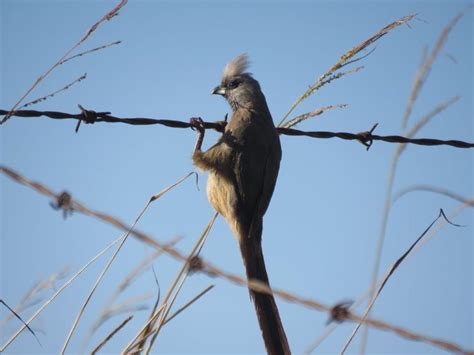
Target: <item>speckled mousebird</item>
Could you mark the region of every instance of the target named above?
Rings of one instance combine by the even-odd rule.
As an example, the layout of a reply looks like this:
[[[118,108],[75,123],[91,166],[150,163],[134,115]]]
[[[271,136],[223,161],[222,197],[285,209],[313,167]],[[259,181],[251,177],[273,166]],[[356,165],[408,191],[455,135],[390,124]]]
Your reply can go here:
[[[222,215],[230,226],[239,244],[248,279],[255,279],[268,284],[269,282],[261,246],[263,218],[271,199],[278,175],[281,157],[281,149],[279,136],[275,127],[263,93],[258,82],[247,71],[248,59],[244,53],[228,63],[225,67],[220,85],[213,90],[212,94],[222,95],[232,107],[232,116],[218,142],[203,153],[201,149],[205,131],[201,119],[192,119],[191,124],[200,132],[192,158],[195,165],[201,169],[209,172],[207,187],[208,199],[216,211]],[[269,354],[289,354],[290,350],[275,301],[274,296],[249,290],[255,306],[266,349]]]

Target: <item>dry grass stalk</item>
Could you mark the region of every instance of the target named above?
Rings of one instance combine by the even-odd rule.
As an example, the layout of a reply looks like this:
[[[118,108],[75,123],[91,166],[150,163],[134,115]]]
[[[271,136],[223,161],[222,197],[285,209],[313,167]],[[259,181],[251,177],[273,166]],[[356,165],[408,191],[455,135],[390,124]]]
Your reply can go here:
[[[115,303],[120,294],[126,290],[132,283],[136,281],[139,276],[143,274],[157,258],[163,254],[163,250],[158,250],[145,258],[140,264],[132,270],[130,272],[116,288],[115,291],[107,301],[105,306],[91,328],[89,333],[83,343],[87,344],[92,336],[97,330],[100,327],[108,320],[112,317],[125,312],[137,311],[149,309],[148,307],[139,305],[135,306],[136,303],[145,299],[143,296],[137,299],[129,299],[123,302]],[[173,246],[182,238],[180,237],[175,237],[164,245]]]
[[[379,235],[376,248],[376,254],[370,284],[371,289],[375,290],[376,281],[379,273],[383,247],[384,247],[387,225],[392,203],[392,198],[395,175],[400,157],[406,146],[405,142],[398,144],[392,157],[391,164],[389,168],[387,183],[384,206],[381,225],[379,231]],[[408,139],[414,137],[430,120],[453,104],[459,100],[459,95],[437,105],[434,109],[424,116],[411,128],[407,134]],[[368,329],[365,327],[363,334],[361,345],[361,350],[365,349],[366,340],[368,336]]]
[[[337,105],[333,105],[321,107],[314,110],[310,112],[297,116],[292,119],[288,121],[281,127],[285,128],[289,128],[293,127],[302,122],[308,119],[313,117],[318,116],[327,111],[330,110],[338,108],[345,108],[349,105],[345,104],[335,104]]]
[[[95,355],[107,342],[125,326],[133,317],[133,315],[131,315],[124,320],[105,337],[94,349],[91,353],[91,355]]]
[[[10,110],[10,111],[0,122],[1,125],[6,122],[10,118],[12,113],[16,110],[21,103],[48,75],[70,56],[71,53],[87,40],[90,35],[104,22],[110,20],[117,15],[121,8],[127,4],[128,0],[121,0],[113,9],[108,12],[103,16],[94,24],[89,28],[84,36],[75,44],[54,64],[42,75],[41,75],[18,101],[14,105]]]
[[[147,321],[144,325],[135,336],[127,345],[121,353],[122,354],[128,354],[144,350],[140,347],[138,348],[141,350],[137,350],[133,351],[131,350],[137,346],[134,346],[139,339],[150,325],[151,324],[157,319],[166,305],[166,303],[163,303],[160,307],[156,309],[154,313]]]
[[[442,31],[432,51],[428,57],[425,49],[424,54],[424,59],[414,79],[410,96],[401,123],[402,132],[406,130],[409,118],[419,94],[428,76],[435,61],[448,38],[449,34],[464,14],[464,12],[454,17],[446,27]]]
[[[320,88],[322,83],[329,77],[333,75],[337,71],[346,66],[362,59],[373,52],[371,51],[364,56],[357,58],[353,58],[358,54],[374,43],[393,29],[403,24],[407,24],[417,15],[413,14],[414,15],[405,16],[389,24],[381,29],[373,35],[358,45],[352,48],[341,56],[338,61],[311,85],[295,102],[284,116],[278,125],[281,126],[291,113],[303,100],[307,98]]]
[[[71,60],[88,54],[104,49],[108,48],[112,46],[117,45],[121,43],[120,39],[119,41],[117,41],[100,46],[83,52],[77,54],[67,58],[60,62],[59,65],[61,65]]]
[[[145,293],[138,296],[128,298],[120,302],[115,303],[109,306],[102,311],[98,320],[94,324],[91,330],[91,334],[87,338],[89,339],[97,329],[103,325],[107,321],[113,317],[121,314],[128,313],[134,313],[140,311],[146,310],[150,307],[144,304],[139,303],[151,299],[151,293]]]
[[[447,224],[449,220],[456,218],[462,211],[469,207],[474,207],[474,197],[466,198],[461,205],[460,205],[448,216],[447,220],[443,219],[433,227],[430,231],[415,247],[407,256],[406,259],[413,255],[425,244],[429,241]],[[329,325],[323,333],[318,336],[305,351],[304,354],[309,354],[316,350],[316,349],[341,323],[334,322]],[[349,309],[354,310],[374,293],[374,289],[369,288],[353,302]],[[384,278],[380,278],[377,282],[375,289],[379,289],[383,282]]]
[[[452,29],[457,23],[464,13],[461,13],[453,18],[453,20],[444,28],[439,36],[434,49],[430,56],[426,56],[426,49],[423,53],[423,60],[415,76],[414,82],[404,115],[401,120],[402,131],[406,130],[406,126],[413,107],[418,97],[418,95],[431,70],[432,65],[442,47],[447,40],[447,36]],[[405,144],[399,144],[393,156],[389,171],[383,213],[376,250],[376,255],[373,268],[370,287],[375,290],[376,282],[380,268],[381,258],[391,206],[394,180],[399,157],[405,147]],[[421,119],[409,130],[408,135],[412,137],[436,115],[460,98],[456,97],[443,103]],[[368,328],[364,327],[362,338],[360,345],[360,353],[364,355],[368,337]]]
[[[189,177],[195,173],[191,172],[174,183],[156,194],[153,195],[145,205],[136,218],[132,225],[127,231],[120,239],[119,245],[107,263],[89,292],[74,321],[63,345],[61,352],[61,354],[64,354],[80,319],[83,313],[94,293],[113,262],[116,258],[130,234],[143,215],[146,211],[150,204],[162,196],[170,190],[184,181]]]
[[[35,104],[39,103],[48,99],[49,98],[53,97],[57,94],[63,91],[67,90],[75,84],[80,82],[85,79],[86,79],[88,73],[84,73],[83,75],[68,84],[62,88],[52,93],[29,102],[24,104],[17,109],[22,109]]]
[[[215,286],[216,285],[209,285],[209,286],[197,294],[197,295],[187,302],[164,321],[163,325],[165,325],[189,307],[203,296]]]
[[[4,305],[10,312],[13,316],[17,318],[28,330],[35,338],[40,345],[42,345],[41,344],[36,334],[22,318],[17,312],[13,309],[2,299],[0,299],[0,303]]]
[[[159,320],[156,329],[151,330],[152,337],[144,354],[148,355],[169,313],[180,291],[190,272],[189,264],[192,259],[198,256],[218,215],[218,213],[215,213],[197,241],[187,259],[178,273],[163,301],[167,305],[164,309]]]
[[[121,238],[117,238],[105,248],[102,250],[91,259],[75,274],[67,281],[39,308],[19,330],[0,348],[0,353],[4,351],[26,328],[33,320],[37,318],[42,311],[60,294],[65,289],[83,272],[94,262],[116,244],[120,241]]]
[[[34,306],[40,302],[41,302],[43,298],[40,294],[55,288],[56,283],[60,280],[64,279],[68,273],[68,268],[64,268],[63,270],[52,274],[47,279],[39,281],[32,286],[23,297],[17,305],[13,308],[15,312],[19,314],[29,308]],[[1,326],[7,322],[14,316],[9,315],[3,319],[0,325]]]
[[[442,208],[437,218],[435,219],[406,251],[389,269],[383,279],[381,284],[376,290],[373,296],[362,317],[363,321],[366,319],[376,300],[385,286],[389,279],[400,265],[418,244],[428,232],[435,223],[442,217],[450,224],[456,226],[460,226],[450,222],[445,215]],[[348,339],[344,345],[340,353],[343,354],[346,350],[362,324],[362,322],[358,322],[356,326]]]
[[[470,199],[444,188],[429,185],[421,184],[410,186],[403,189],[394,195],[392,202],[392,204],[399,200],[402,197],[410,193],[420,191],[425,191],[434,193],[446,196],[456,201],[464,203],[469,204]]]

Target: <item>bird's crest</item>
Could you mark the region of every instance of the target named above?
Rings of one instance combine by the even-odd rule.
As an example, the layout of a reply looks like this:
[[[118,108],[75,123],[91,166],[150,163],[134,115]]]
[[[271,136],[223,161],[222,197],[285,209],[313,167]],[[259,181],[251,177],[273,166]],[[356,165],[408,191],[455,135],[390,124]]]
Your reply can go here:
[[[247,54],[243,53],[245,54],[241,54],[233,59],[225,66],[222,78],[222,82],[224,82],[228,81],[232,77],[244,74],[244,73],[248,74],[250,74],[245,72],[249,66],[249,62]]]

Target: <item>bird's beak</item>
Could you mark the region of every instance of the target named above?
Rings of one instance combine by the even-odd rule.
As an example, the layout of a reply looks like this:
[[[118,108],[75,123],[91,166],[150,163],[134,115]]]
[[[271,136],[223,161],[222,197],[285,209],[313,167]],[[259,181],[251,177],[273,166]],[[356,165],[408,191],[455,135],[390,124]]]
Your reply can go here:
[[[226,92],[225,88],[221,86],[218,86],[214,88],[211,94],[216,95],[216,94],[218,95],[222,95],[224,96]]]

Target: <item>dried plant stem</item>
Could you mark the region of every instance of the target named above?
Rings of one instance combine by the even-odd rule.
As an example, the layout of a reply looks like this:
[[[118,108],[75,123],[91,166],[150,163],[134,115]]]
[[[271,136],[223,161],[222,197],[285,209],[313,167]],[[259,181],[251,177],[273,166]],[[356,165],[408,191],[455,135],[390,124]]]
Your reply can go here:
[[[61,65],[71,60],[88,54],[104,49],[108,48],[112,46],[120,44],[122,42],[119,40],[114,42],[113,42],[85,51],[72,56],[65,59],[60,62],[59,65]]]
[[[279,123],[277,127],[292,127],[288,124],[295,119],[285,122],[288,118],[291,113],[301,102],[326,85],[330,83],[335,80],[339,79],[348,74],[354,73],[359,71],[359,70],[363,69],[363,66],[360,66],[353,69],[343,72],[337,73],[333,75],[322,77],[316,82],[308,88],[306,92],[301,95],[291,107]]]
[[[463,196],[453,192],[447,189],[440,187],[422,184],[410,186],[401,190],[394,195],[392,202],[392,204],[399,200],[402,197],[412,192],[423,191],[430,192],[446,196],[450,198],[459,202],[465,203],[469,203],[470,199]]]
[[[158,250],[147,257],[123,279],[123,281],[117,286],[115,291],[108,300],[100,315],[98,316],[84,342],[84,346],[87,344],[94,333],[105,321],[116,315],[130,310],[129,305],[143,299],[143,297],[138,300],[128,300],[119,304],[115,304],[115,301],[121,293],[137,279],[151,264],[156,259],[163,254],[163,250]],[[170,246],[174,246],[182,237],[175,237],[164,245]],[[134,310],[143,310],[144,308],[139,307]]]
[[[403,24],[410,22],[416,15],[408,15],[410,16],[405,16],[389,24],[378,31],[373,35],[358,45],[352,48],[341,56],[338,61],[310,86],[295,102],[284,116],[278,125],[278,126],[282,126],[291,113],[301,102],[312,94],[322,86],[326,79],[345,66],[358,61],[370,54],[371,52],[362,57],[353,59],[355,56],[393,29]],[[335,75],[335,80],[341,73]]]
[[[38,344],[42,345],[41,344],[36,334],[22,318],[17,312],[13,309],[2,299],[0,299],[0,303],[4,305],[10,312],[12,315],[13,316],[17,318],[28,330],[35,338],[38,343]]]
[[[83,75],[68,84],[62,88],[53,92],[53,93],[47,95],[31,101],[20,106],[19,109],[22,109],[46,100],[49,98],[53,97],[57,94],[63,91],[67,90],[75,84],[80,82],[85,79],[86,79],[88,73],[84,73]]]
[[[402,133],[406,128],[415,103],[424,83],[429,75],[432,67],[441,50],[446,42],[451,31],[464,14],[464,11],[453,18],[447,26],[442,31],[438,38],[433,50],[428,57],[424,49],[423,61],[415,77],[409,99],[401,123]]]
[[[382,282],[378,288],[375,291],[373,296],[362,317],[363,321],[366,319],[376,300],[389,279],[395,271],[416,246],[428,232],[435,223],[442,217],[451,224],[447,219],[442,209],[437,217],[416,240],[406,251],[389,269],[386,274],[383,278]],[[362,324],[362,322],[358,322],[352,332],[350,336],[344,345],[340,353],[344,354],[357,332]]]
[[[210,285],[207,287],[190,300],[187,302],[164,321],[163,325],[165,325],[168,323],[186,309],[203,296],[215,286],[216,285]]]
[[[84,42],[103,22],[111,19],[118,14],[121,8],[127,4],[128,0],[121,0],[113,9],[108,12],[99,20],[87,30],[86,34],[75,44],[54,64],[42,75],[40,76],[26,92],[14,105],[0,123],[1,124],[5,123],[11,116],[12,114],[23,101],[44,79],[56,68],[66,59],[70,56],[70,54]]]
[[[218,215],[217,211],[213,216],[208,224],[197,241],[191,252],[176,277],[173,283],[163,301],[167,305],[161,315],[160,319],[159,319],[157,328],[150,333],[153,335],[147,348],[145,351],[145,355],[149,354],[154,343],[176,299],[190,272],[189,264],[191,259],[198,256],[201,250]],[[173,292],[174,292],[173,296],[171,297],[171,301],[169,301],[170,297]],[[179,285],[177,285],[179,279]]]
[[[56,281],[60,280],[66,277],[68,268],[66,268],[61,271],[54,273],[47,278],[36,283],[29,289],[20,301],[14,308],[14,312],[20,313],[29,308],[35,305],[41,301],[41,299],[33,300],[33,297],[42,291],[47,290],[54,288]],[[9,315],[0,322],[0,327],[11,319],[14,315]]]
[[[102,250],[91,259],[74,275],[59,288],[29,319],[26,324],[21,327],[0,349],[0,353],[6,350],[9,345],[26,329],[26,325],[28,325],[35,319],[36,319],[43,310],[65,289],[83,272],[94,262],[116,244],[120,241],[121,238],[117,238],[105,248]]]
[[[336,104],[338,105],[333,105],[322,107],[307,113],[295,117],[287,122],[283,125],[281,127],[285,128],[289,128],[293,127],[302,122],[312,117],[318,116],[327,111],[330,110],[338,108],[345,108],[349,105],[345,104]]]
[[[392,198],[395,175],[400,157],[406,147],[405,143],[398,144],[392,157],[391,164],[389,168],[385,198],[384,206],[381,225],[379,231],[379,236],[377,241],[374,264],[371,277],[370,288],[375,291],[376,284],[380,268],[382,253],[385,241],[386,233],[390,211],[392,204]],[[459,100],[460,96],[456,96],[439,104],[432,110],[424,116],[411,128],[407,134],[407,137],[411,139],[413,137],[433,118],[440,113]],[[363,332],[361,346],[361,353],[364,353],[368,335],[368,329],[366,326]]]
[[[92,296],[97,288],[113,262],[116,258],[130,234],[138,222],[146,211],[150,204],[162,196],[167,192],[185,180],[194,173],[190,173],[185,176],[173,184],[158,193],[153,195],[145,205],[140,212],[131,226],[124,235],[120,238],[120,242],[116,250],[109,260],[100,274],[97,279],[86,298],[77,315],[62,347],[61,354],[64,354],[80,319]]]
[[[121,353],[122,354],[127,354],[131,353],[131,350],[135,347],[134,344],[142,335],[145,330],[154,322],[161,313],[162,310],[166,307],[166,303],[163,303],[159,308],[155,310],[154,314],[149,318],[145,324],[135,336],[127,345]]]
[[[111,332],[97,345],[91,353],[91,355],[95,355],[107,342],[125,326],[133,317],[133,315],[131,315],[128,317],[123,321],[115,328],[114,328],[112,332]]]
[[[468,207],[474,207],[474,197],[464,199],[462,204],[455,208],[453,212],[449,215],[447,219],[443,219],[436,224],[422,240],[418,242],[411,252],[407,255],[406,259],[408,259],[426,243],[432,239],[448,222],[447,220],[452,220]],[[319,335],[317,339],[312,342],[310,346],[305,350],[304,354],[311,354],[341,323],[336,323],[334,322],[329,325],[323,333]],[[354,310],[373,294],[374,290],[370,288],[357,298],[357,300],[350,306],[349,310]],[[379,289],[383,282],[384,278],[380,278],[377,282],[375,289]]]

